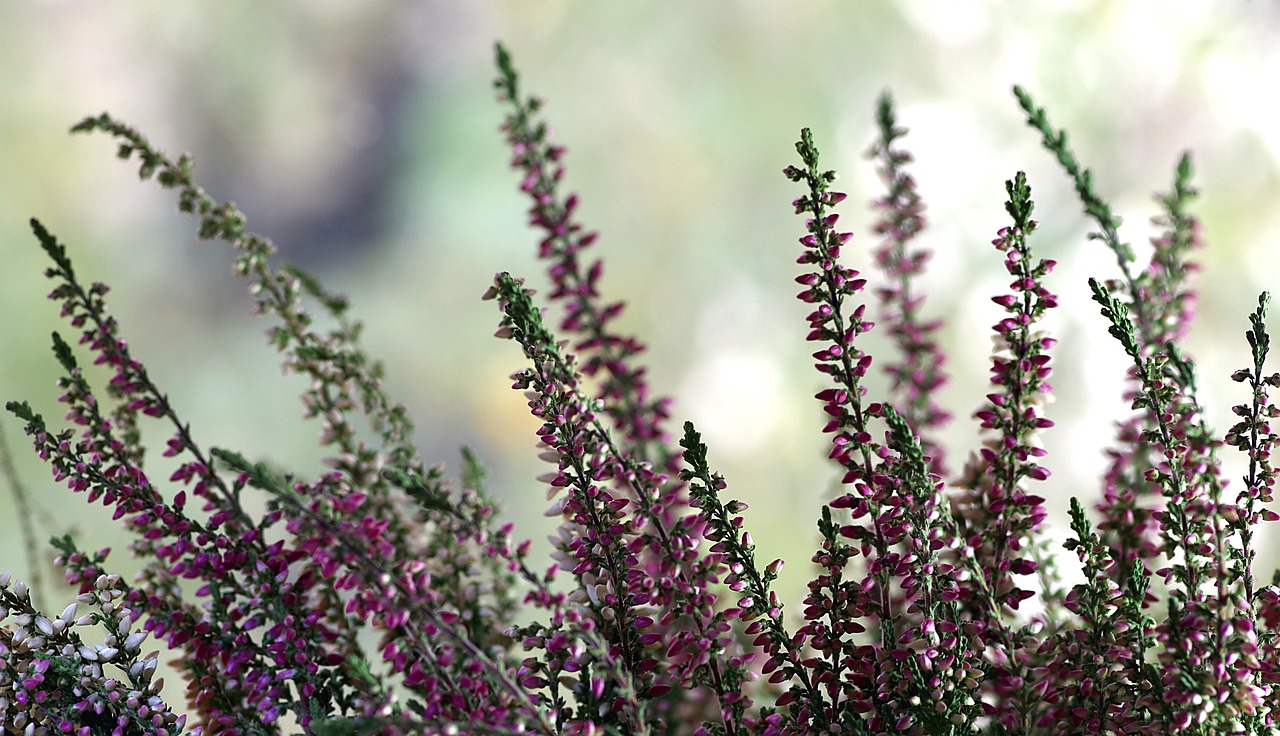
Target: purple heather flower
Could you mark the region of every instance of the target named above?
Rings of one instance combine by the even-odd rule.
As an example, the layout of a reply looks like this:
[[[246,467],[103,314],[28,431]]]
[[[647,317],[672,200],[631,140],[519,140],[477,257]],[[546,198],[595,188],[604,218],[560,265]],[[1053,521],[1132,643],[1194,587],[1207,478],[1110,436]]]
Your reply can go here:
[[[881,307],[878,314],[881,325],[892,337],[902,358],[885,366],[892,379],[891,389],[897,397],[895,404],[921,438],[933,472],[942,477],[948,476],[943,448],[928,434],[946,423],[951,417],[936,401],[936,392],[948,381],[943,368],[946,361],[935,335],[944,323],[940,320],[923,320],[920,314],[923,298],[913,293],[914,279],[922,273],[931,254],[927,251],[910,249],[911,243],[925,227],[924,206],[919,196],[914,179],[904,168],[913,160],[910,153],[894,145],[907,131],[897,125],[891,97],[886,93],[880,98],[877,110],[879,138],[866,155],[879,161],[878,172],[888,192],[874,203],[880,215],[872,230],[884,238],[875,252],[876,261],[887,277],[886,284],[875,290]],[[844,199],[844,193],[830,193],[827,203],[833,205]]]

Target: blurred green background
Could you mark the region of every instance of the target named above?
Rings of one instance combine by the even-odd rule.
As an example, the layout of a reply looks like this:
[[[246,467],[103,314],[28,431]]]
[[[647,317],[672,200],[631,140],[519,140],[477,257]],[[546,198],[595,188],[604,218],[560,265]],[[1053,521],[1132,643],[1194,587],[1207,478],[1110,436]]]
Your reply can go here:
[[[499,269],[545,283],[497,127],[503,113],[491,90],[493,41],[503,39],[569,151],[567,185],[581,194],[583,222],[601,231],[608,295],[631,303],[622,324],[648,341],[653,386],[676,397],[675,417],[697,421],[734,495],[752,503],[748,518],[765,560],[786,556],[790,601],[804,588],[819,505],[836,476],[827,464],[801,305],[794,298],[801,223],[788,206],[797,190],[781,176],[800,126],[812,126],[826,163],[844,173],[844,220],[859,236],[845,252],[854,266],[871,270],[870,200],[880,192],[867,150],[877,94],[893,89],[931,224],[921,242],[937,254],[924,283],[927,314],[944,315],[952,378],[941,399],[956,417],[947,433],[953,469],[978,442],[970,415],[986,392],[989,328],[1001,311],[988,301],[1008,280],[989,241],[1005,221],[1003,182],[1020,169],[1028,171],[1042,229],[1032,246],[1061,263],[1049,286],[1063,297],[1050,323],[1057,336],[1047,492],[1060,539],[1069,495],[1094,499],[1112,421],[1128,412],[1119,398],[1125,359],[1089,300],[1085,278],[1115,273],[1112,256],[1084,238],[1089,229],[1065,177],[1024,124],[1009,89],[1021,83],[1067,128],[1102,192],[1128,220],[1122,234],[1144,253],[1155,191],[1167,190],[1180,151],[1195,151],[1206,239],[1200,317],[1188,345],[1199,359],[1214,427],[1230,426],[1229,406],[1247,397],[1225,377],[1248,360],[1243,334],[1257,291],[1278,288],[1280,5],[1271,0],[1200,2],[1125,0],[610,3],[562,0],[440,2],[50,1],[0,4],[0,315],[0,393],[59,418],[48,332],[61,328],[27,219],[36,215],[66,243],[81,275],[113,285],[111,304],[135,350],[206,446],[224,445],[310,473],[320,468],[314,426],[301,422],[297,377],[282,377],[222,244],[197,243],[171,197],[115,159],[109,140],[66,134],[79,118],[106,110],[144,130],[161,149],[195,155],[197,177],[215,197],[235,200],[282,252],[351,296],[372,353],[386,361],[389,391],[412,409],[424,458],[457,466],[459,444],[471,445],[492,470],[493,487],[524,535],[541,540],[549,529],[527,408],[506,377],[524,365],[515,345],[492,338],[498,313],[478,298]],[[125,543],[107,514],[51,483],[11,418],[2,426],[35,503],[46,517],[39,538],[75,526],[87,548]],[[0,568],[29,573],[8,496],[0,505]],[[1227,451],[1228,475],[1238,478],[1241,464]]]

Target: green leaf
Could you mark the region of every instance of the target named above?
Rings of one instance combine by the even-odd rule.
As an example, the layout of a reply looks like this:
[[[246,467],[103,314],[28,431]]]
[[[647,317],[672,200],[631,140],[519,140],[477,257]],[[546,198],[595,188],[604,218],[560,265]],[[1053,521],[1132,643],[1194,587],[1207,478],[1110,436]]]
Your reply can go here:
[[[679,443],[683,451],[683,458],[685,462],[697,470],[707,469],[707,447],[701,440],[701,436],[691,421],[686,421],[683,426],[684,434]]]
[[[1246,333],[1246,337],[1251,348],[1256,374],[1261,375],[1262,369],[1269,351],[1270,338],[1265,326],[1265,322],[1270,302],[1270,293],[1262,292],[1258,298],[1258,308],[1249,316],[1251,327]]]
[[[67,256],[65,246],[57,241],[55,237],[47,230],[39,220],[31,218],[30,225],[42,248],[54,262],[64,278],[69,282],[75,282],[74,273],[71,262]]]
[[[316,277],[297,266],[293,264],[283,264],[279,270],[296,278],[303,289],[307,294],[321,302],[330,312],[339,317],[345,312],[349,305],[347,298],[339,294],[331,294],[327,292]]]
[[[904,129],[898,127],[896,117],[893,99],[890,91],[886,90],[879,97],[877,102],[876,119],[881,139],[880,145],[887,146],[893,141],[907,133]]]
[[[1092,535],[1091,526],[1085,515],[1085,512],[1077,497],[1072,496],[1069,502],[1070,528],[1075,534],[1075,540],[1077,544],[1085,543]]]
[[[69,374],[73,373],[78,369],[77,362],[71,348],[61,336],[56,331],[51,334],[53,345],[53,351],[58,361]]]
[[[889,446],[898,452],[905,469],[903,480],[909,482],[914,493],[924,492],[921,483],[928,487],[928,467],[921,444],[907,421],[896,409],[886,404],[884,408],[884,418],[889,428]]]
[[[465,488],[478,491],[483,489],[487,471],[479,461],[473,450],[463,445],[460,449],[463,458],[462,471],[462,481]]]
[[[819,152],[814,144],[811,130],[807,127],[801,129],[801,135],[800,139],[796,144],[796,149],[802,161],[811,171],[817,168],[819,157]]]
[[[495,46],[495,62],[500,76],[495,80],[494,85],[502,90],[507,99],[518,105],[518,88],[519,76],[512,62],[510,54],[499,41]]]
[[[446,493],[438,487],[428,486],[419,474],[391,468],[382,471],[382,477],[389,482],[403,490],[420,505],[425,509],[446,512],[451,510],[452,506]]]
[[[1093,294],[1093,300],[1102,305],[1101,314],[1110,322],[1109,333],[1121,343],[1127,353],[1137,362],[1141,362],[1140,356],[1133,325],[1128,316],[1128,306],[1116,299],[1096,278],[1090,278],[1088,282]]]
[[[32,410],[27,402],[23,401],[19,402],[15,401],[10,401],[5,404],[6,409],[19,418],[30,424],[43,426],[43,421],[42,416]]]
[[[210,449],[210,454],[233,471],[247,475],[251,485],[267,492],[277,494],[285,493],[288,489],[288,483],[283,479],[278,477],[263,463],[251,463],[240,453],[222,448],[214,448]]]
[[[1018,171],[1013,180],[1007,180],[1005,184],[1009,198],[1005,205],[1006,210],[1013,220],[1015,227],[1021,230],[1027,230],[1034,207],[1034,203],[1031,198],[1031,191],[1026,179],[1025,171]]]
[[[109,116],[105,112],[100,115],[95,117],[94,116],[86,117],[71,127],[70,132],[75,133],[90,132],[95,131],[103,127],[105,122],[109,120]]]

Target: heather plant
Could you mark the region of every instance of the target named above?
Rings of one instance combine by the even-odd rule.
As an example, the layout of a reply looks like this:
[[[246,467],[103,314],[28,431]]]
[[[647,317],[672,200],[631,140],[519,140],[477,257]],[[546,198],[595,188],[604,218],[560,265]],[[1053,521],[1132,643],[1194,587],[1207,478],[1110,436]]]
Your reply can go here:
[[[743,513],[695,426],[671,427],[672,404],[649,389],[639,341],[615,329],[623,305],[603,299],[603,266],[562,182],[565,157],[500,46],[496,87],[507,112],[502,126],[552,288],[543,299],[506,272],[484,294],[500,308],[498,336],[515,340],[528,361],[510,377],[534,417],[550,518],[558,519],[550,565],[537,562],[493,504],[479,460],[468,451],[456,481],[417,454],[407,413],[383,392],[381,366],[366,355],[346,300],[274,255],[233,204],[216,202],[194,181],[190,157],[167,158],[135,130],[106,114],[79,122],[74,131],[106,133],[197,220],[200,238],[227,242],[286,370],[308,377],[304,413],[317,422],[330,469],[316,477],[300,477],[236,449],[206,447],[135,355],[107,307],[108,287],[81,279],[61,242],[37,220],[31,224],[73,338],[52,335],[65,418],[53,424],[21,401],[8,404],[57,481],[106,509],[135,535],[130,550],[145,566],[131,582],[110,571],[109,550],[89,551],[68,535],[52,541],[74,599],[58,614],[36,608],[27,584],[0,573],[0,720],[8,734],[98,736],[208,734],[578,734],[1277,734],[1280,672],[1280,581],[1255,578],[1258,524],[1274,520],[1270,390],[1280,377],[1267,371],[1266,293],[1247,322],[1252,362],[1231,377],[1249,389],[1224,437],[1206,426],[1193,360],[1178,348],[1192,315],[1193,252],[1200,245],[1189,156],[1180,160],[1144,267],[1118,235],[1120,223],[1043,109],[1015,88],[1022,112],[1067,173],[1121,275],[1089,286],[1130,366],[1125,397],[1133,413],[1117,425],[1098,502],[1072,500],[1066,556],[1047,543],[1043,495],[1054,341],[1041,322],[1059,304],[1049,282],[1055,263],[1035,255],[1032,189],[1020,171],[1006,183],[1006,221],[991,241],[1012,280],[993,300],[1005,313],[992,327],[991,381],[974,414],[983,444],[954,472],[935,434],[950,418],[936,397],[947,380],[939,326],[916,287],[929,255],[915,243],[926,222],[890,96],[880,98],[871,150],[886,190],[874,203],[879,246],[863,248],[838,226],[836,174],[821,167],[814,134],[804,129],[785,177],[797,185],[799,299],[811,309],[806,321],[838,489],[820,507],[808,594],[789,610],[773,588],[783,561],[761,564]],[[885,395],[872,392],[863,335],[876,328],[891,336]],[[164,428],[171,475],[160,481],[141,438],[144,421]],[[172,653],[166,666],[186,684],[185,707],[166,702],[156,646]],[[1248,471],[1232,495],[1221,471],[1224,445],[1244,453]],[[104,387],[92,386],[83,354],[108,372]],[[1083,581],[1067,588],[1057,570],[1079,568]]]

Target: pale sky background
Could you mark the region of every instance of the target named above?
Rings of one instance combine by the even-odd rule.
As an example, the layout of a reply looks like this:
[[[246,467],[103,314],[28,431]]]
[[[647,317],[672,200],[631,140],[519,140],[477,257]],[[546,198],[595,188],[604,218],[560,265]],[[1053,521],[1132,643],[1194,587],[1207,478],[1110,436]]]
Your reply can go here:
[[[141,184],[105,138],[66,135],[75,120],[106,110],[144,130],[163,150],[194,153],[197,178],[217,197],[235,200],[283,252],[351,296],[372,353],[386,361],[389,391],[411,408],[424,458],[457,467],[459,444],[472,446],[493,471],[492,485],[525,536],[541,539],[548,529],[527,407],[506,376],[524,365],[516,345],[491,338],[498,313],[478,298],[498,269],[544,281],[497,126],[503,113],[492,94],[492,43],[503,39],[569,152],[567,183],[582,195],[582,221],[600,231],[607,295],[631,302],[623,323],[647,341],[654,389],[676,396],[672,432],[687,417],[699,424],[733,495],[753,504],[747,518],[765,561],[783,555],[792,602],[807,579],[819,506],[832,480],[804,323],[793,280],[802,224],[789,207],[796,188],[781,176],[800,128],[807,125],[848,193],[841,220],[859,235],[845,251],[852,265],[870,271],[869,201],[880,193],[872,165],[861,156],[872,140],[874,99],[886,87],[895,93],[930,225],[920,242],[937,253],[924,283],[927,314],[946,316],[952,378],[941,399],[956,417],[946,436],[955,469],[977,442],[971,414],[987,391],[989,328],[1001,311],[989,301],[1008,281],[989,240],[1005,222],[1003,181],[1027,170],[1042,228],[1032,248],[1061,262],[1050,284],[1063,304],[1053,317],[1057,427],[1046,436],[1054,535],[1062,538],[1068,496],[1094,500],[1111,422],[1127,413],[1118,395],[1126,362],[1088,298],[1086,277],[1114,275],[1114,259],[1084,236],[1089,229],[1065,177],[1023,122],[1009,89],[1021,83],[1068,129],[1101,194],[1127,219],[1122,235],[1144,252],[1155,191],[1167,191],[1181,150],[1194,151],[1205,228],[1200,319],[1190,338],[1214,426],[1224,431],[1244,393],[1225,376],[1247,363],[1246,318],[1260,289],[1277,289],[1280,177],[1280,5],[1274,0],[1136,0],[598,3],[581,0],[266,3],[190,0],[186,2],[17,2],[0,5],[0,308],[4,314],[0,382],[4,399],[26,399],[56,423],[55,370],[47,333],[61,326],[26,219],[36,215],[66,243],[81,275],[112,284],[111,304],[129,340],[205,445],[225,445],[311,473],[319,469],[314,427],[301,423],[297,378],[282,376],[222,244],[196,244],[192,223],[155,184]],[[11,419],[2,425],[26,482],[55,527],[78,526],[84,547],[125,546],[108,515],[52,484]],[[0,569],[26,570],[14,518],[0,513]],[[1241,467],[1227,450],[1229,477]]]

